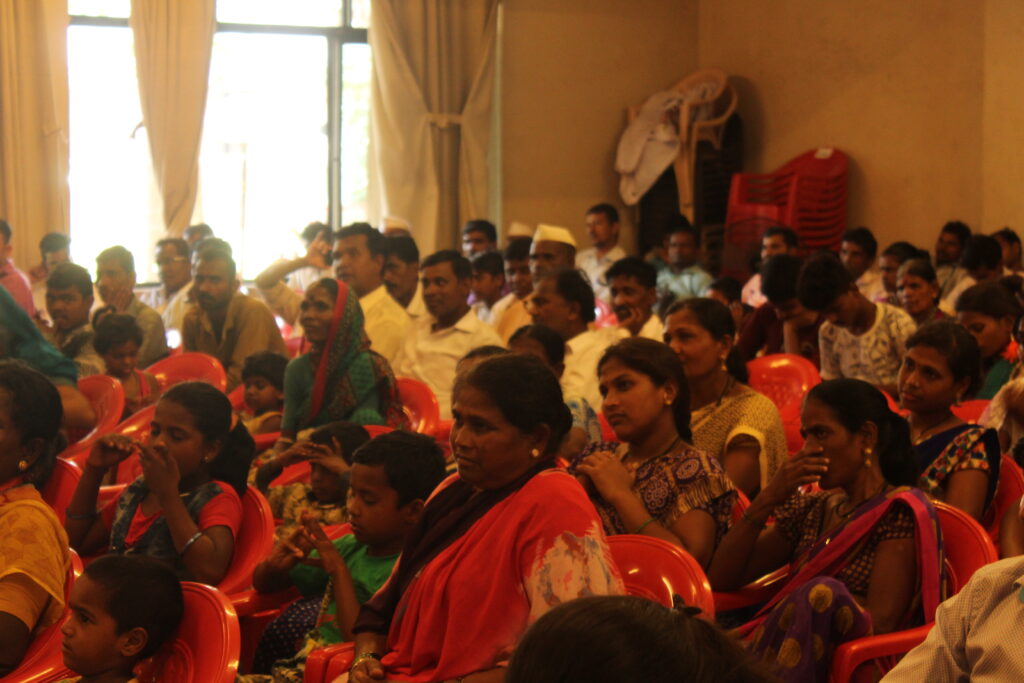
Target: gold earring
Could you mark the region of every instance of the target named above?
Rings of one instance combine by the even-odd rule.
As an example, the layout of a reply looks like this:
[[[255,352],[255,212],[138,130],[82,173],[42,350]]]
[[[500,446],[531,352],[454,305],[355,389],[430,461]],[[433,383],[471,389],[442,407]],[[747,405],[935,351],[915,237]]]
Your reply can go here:
[[[539,450],[540,449],[535,448],[531,450],[531,456],[534,460],[535,459],[539,458],[541,454]]]
[[[871,461],[872,449],[869,447],[864,449],[865,458],[864,463],[864,468],[868,468],[872,465]]]
[[[25,471],[28,467],[28,462],[25,460],[20,460],[18,464],[18,470],[21,471]]]

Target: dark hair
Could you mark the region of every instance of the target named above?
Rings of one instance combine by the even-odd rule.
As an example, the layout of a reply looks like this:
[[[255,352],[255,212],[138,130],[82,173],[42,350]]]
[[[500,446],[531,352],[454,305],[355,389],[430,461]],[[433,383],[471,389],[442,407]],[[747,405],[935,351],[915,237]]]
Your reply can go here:
[[[594,294],[590,283],[578,270],[568,268],[564,268],[544,276],[554,280],[556,292],[569,303],[575,303],[579,306],[581,319],[588,324],[596,319]]]
[[[484,359],[509,354],[509,350],[503,347],[495,345],[483,345],[474,348],[461,357],[460,362],[465,360]]]
[[[695,247],[699,248],[701,245],[701,237],[700,232],[698,229],[687,222],[683,223],[679,223],[672,226],[668,232],[668,236],[680,233],[691,235],[694,241]]]
[[[386,239],[381,232],[369,224],[364,222],[356,222],[342,228],[336,233],[336,240],[358,236],[364,236],[367,248],[372,256],[382,256],[386,257],[388,248]]]
[[[762,241],[766,238],[777,236],[781,236],[788,247],[795,248],[799,246],[799,241],[797,233],[791,228],[779,225],[774,225],[766,229],[762,235]]]
[[[554,366],[563,362],[565,353],[565,342],[553,329],[541,324],[529,324],[518,328],[509,339],[510,345],[522,338],[536,340],[543,347],[549,363]]]
[[[1014,230],[1007,226],[993,233],[992,236],[998,240],[1004,241],[1010,244],[1021,245],[1021,240],[1018,234]]]
[[[973,231],[962,221],[955,220],[945,223],[939,233],[948,233],[954,235],[960,243],[962,248],[971,236]]]
[[[497,242],[497,231],[494,224],[484,219],[471,219],[466,222],[462,229],[462,236],[472,232],[480,232],[484,234],[488,241],[495,243]]]
[[[338,294],[338,282],[335,278],[325,277],[317,281],[306,290],[308,291],[317,288],[322,288],[326,290],[331,300],[336,301]]]
[[[868,258],[873,259],[877,253],[877,241],[870,229],[862,226],[856,228],[850,229],[844,232],[841,239],[842,242],[850,242],[857,245],[862,248]]]
[[[905,347],[908,351],[916,346],[926,346],[935,350],[945,358],[955,381],[970,379],[965,395],[972,395],[978,386],[981,370],[981,354],[975,338],[961,325],[951,320],[938,320],[926,324],[917,329],[907,340]]]
[[[862,380],[847,378],[825,380],[811,389],[806,400],[816,400],[829,408],[837,420],[851,433],[855,432],[868,422],[874,423],[879,431],[876,447],[883,476],[889,484],[896,486],[912,486],[916,484],[920,469],[911,440],[907,421],[890,410],[886,397],[879,389]]]
[[[220,454],[209,463],[209,473],[211,478],[225,482],[232,486],[241,497],[245,495],[249,470],[255,451],[254,440],[240,420],[232,429],[232,406],[226,395],[211,385],[197,380],[174,385],[163,394],[159,401],[170,401],[186,409],[192,417],[196,428],[208,442],[217,440],[221,445]]]
[[[903,263],[899,269],[899,273],[918,277],[930,283],[937,283],[937,275],[929,259],[927,258],[911,258]]]
[[[419,251],[415,241],[411,236],[405,235],[385,236],[387,253],[395,256],[404,263],[418,263],[420,256]]]
[[[542,616],[523,635],[511,659],[507,674],[507,683],[680,683],[767,683],[774,680],[739,643],[712,623],[696,616],[691,608],[669,609],[651,600],[636,596],[590,596],[562,603]]]
[[[797,297],[797,285],[803,261],[799,257],[789,254],[778,254],[767,258],[760,268],[761,282],[761,292],[772,304],[780,305]]]
[[[134,274],[135,272],[134,258],[131,252],[122,246],[118,245],[102,250],[96,258],[97,265],[110,260],[116,261],[121,268],[127,273]]]
[[[114,313],[98,318],[93,339],[93,345],[98,354],[104,355],[114,348],[133,340],[138,346],[142,346],[144,335],[142,329],[132,315]]]
[[[204,245],[200,245],[196,253],[196,263],[210,262],[219,260],[227,264],[228,268],[228,277],[233,279],[237,272],[236,265],[230,250],[227,250],[218,245]]]
[[[192,256],[194,259],[203,251],[207,249],[212,249],[224,251],[229,255],[233,255],[233,249],[230,243],[223,239],[215,237],[211,235],[203,238],[196,242],[192,251]]]
[[[310,244],[319,236],[326,233],[326,239],[329,240],[333,232],[330,226],[321,222],[310,222],[301,232],[301,238],[306,244]]]
[[[251,354],[244,359],[241,375],[243,382],[255,377],[263,378],[280,391],[284,391],[284,375],[289,359],[280,353],[265,350]]]
[[[52,253],[66,249],[70,247],[70,237],[64,233],[56,232],[50,232],[43,236],[39,243],[40,254],[44,259],[47,254]]]
[[[691,298],[675,302],[667,311],[666,318],[677,311],[686,310],[692,313],[696,318],[699,324],[717,341],[727,337],[732,337],[733,345],[725,361],[727,371],[738,381],[742,383],[748,383],[749,375],[746,364],[736,344],[737,338],[737,332],[734,319],[728,307],[716,300],[708,298]]]
[[[158,241],[156,244],[157,250],[165,246],[173,246],[177,252],[178,256],[191,260],[191,248],[188,242],[182,238],[165,238]]]
[[[0,360],[0,388],[9,394],[8,403],[11,421],[24,444],[34,439],[42,439],[44,447],[38,458],[23,474],[28,482],[41,489],[49,479],[58,454],[67,445],[61,429],[63,409],[59,393],[53,383],[45,376],[22,361],[16,360]]]
[[[731,277],[720,277],[712,282],[708,288],[722,293],[731,304],[741,300],[742,296],[742,283]]]
[[[677,432],[682,439],[689,441],[692,437],[690,422],[689,388],[682,363],[674,351],[665,344],[650,339],[639,337],[631,337],[622,340],[606,349],[599,362],[597,369],[599,374],[602,367],[610,360],[617,360],[632,370],[648,376],[655,384],[660,386],[670,382],[676,385],[677,395],[671,407]]]
[[[471,262],[472,273],[486,273],[495,276],[504,276],[504,261],[500,253],[492,251],[476,255]]]
[[[421,271],[428,267],[439,265],[443,263],[450,263],[452,271],[458,280],[462,280],[469,279],[472,274],[472,268],[469,261],[460,253],[451,249],[445,249],[436,252],[430,255],[423,260],[420,265]]]
[[[528,260],[530,255],[530,249],[532,245],[532,238],[524,238],[511,240],[504,251],[504,261],[519,260]]]
[[[455,393],[465,384],[485,393],[501,412],[506,420],[523,433],[531,433],[542,425],[547,425],[551,432],[545,454],[553,458],[572,425],[572,417],[564,402],[561,387],[551,370],[537,358],[523,354],[509,354],[485,360],[464,376],[456,380]]]
[[[309,435],[309,441],[316,444],[330,446],[332,445],[332,440],[337,440],[342,450],[341,456],[348,464],[352,464],[355,451],[371,440],[367,430],[361,425],[345,421],[334,421],[316,429]]]
[[[657,285],[657,271],[654,266],[638,257],[628,256],[614,262],[608,269],[604,276],[605,282],[610,283],[613,278],[620,277],[634,278],[645,289],[654,289]]]
[[[883,256],[888,256],[893,258],[900,264],[914,258],[918,258],[922,256],[927,256],[927,253],[910,243],[905,241],[897,241],[887,247],[882,253]]]
[[[997,319],[1005,317],[1010,317],[1014,319],[1021,315],[1021,306],[1016,296],[1016,292],[1009,287],[1013,278],[1003,278],[997,281],[992,281],[974,285],[962,292],[955,303],[955,312],[973,312]]]
[[[193,235],[201,235],[200,239],[205,239],[213,237],[214,234],[211,227],[205,223],[199,223],[187,227],[183,234],[187,237],[191,237]]]
[[[960,263],[966,269],[971,270],[983,267],[989,269],[998,269],[1002,261],[1002,248],[998,241],[993,237],[981,234],[975,234],[970,237],[964,248]]]
[[[612,205],[608,203],[600,203],[591,207],[587,210],[585,215],[596,214],[603,214],[611,224],[618,223],[620,219],[617,209]]]
[[[800,271],[797,282],[797,296],[803,306],[812,311],[821,312],[834,303],[836,299],[850,290],[854,283],[853,277],[842,265],[838,258],[832,252],[823,252],[813,256],[804,263]]]
[[[46,288],[55,290],[76,289],[84,300],[93,297],[93,284],[89,272],[81,266],[68,262],[56,266],[46,279]]]
[[[404,430],[397,430],[377,436],[365,443],[354,452],[352,459],[354,464],[383,467],[389,484],[398,493],[398,505],[404,505],[416,500],[426,500],[446,475],[444,458],[441,449],[435,440],[428,436]]]
[[[147,633],[147,643],[135,658],[146,659],[156,653],[176,632],[184,613],[184,601],[181,585],[173,570],[165,563],[143,555],[124,555],[110,554],[101,557],[87,565],[84,571],[85,576],[102,588],[105,594],[104,607],[115,623],[115,632],[119,635],[136,628],[142,628]]]
[[[13,233],[12,229],[9,223],[5,219],[0,219],[0,234],[4,239],[5,244],[9,244],[11,241]]]

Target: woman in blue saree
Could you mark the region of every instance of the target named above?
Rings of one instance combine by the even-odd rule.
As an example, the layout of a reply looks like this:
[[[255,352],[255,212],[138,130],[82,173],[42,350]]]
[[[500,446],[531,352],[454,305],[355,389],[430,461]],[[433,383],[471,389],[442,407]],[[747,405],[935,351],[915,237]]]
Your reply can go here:
[[[992,501],[999,478],[1001,450],[996,430],[965,423],[951,412],[952,405],[971,393],[977,384],[981,366],[981,355],[974,337],[963,327],[950,321],[937,321],[922,326],[907,340],[907,351],[899,372],[898,381],[901,404],[910,411],[908,420],[919,466],[918,486],[930,496],[962,509],[980,522]]]
[[[931,615],[943,596],[941,537],[934,509],[924,494],[908,486],[916,480],[917,468],[906,422],[889,410],[883,393],[861,380],[839,379],[821,383],[808,393],[801,416],[806,442],[803,450],[782,466],[719,545],[707,574],[714,589],[722,591],[735,590],[764,574],[786,566],[789,576],[782,588],[742,630],[755,654],[774,664],[781,681],[827,681],[832,650],[842,642],[870,634],[887,633],[922,622]],[[803,495],[797,488],[816,483],[824,490]]]

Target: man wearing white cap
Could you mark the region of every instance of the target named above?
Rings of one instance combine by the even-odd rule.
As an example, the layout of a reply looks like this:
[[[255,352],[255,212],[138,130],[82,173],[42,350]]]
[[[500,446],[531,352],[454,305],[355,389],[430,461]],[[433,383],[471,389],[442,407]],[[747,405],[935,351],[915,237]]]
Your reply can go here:
[[[534,232],[533,228],[529,225],[520,221],[512,221],[509,225],[506,235],[506,246],[510,245],[513,241],[520,240],[532,240]]]
[[[411,226],[405,219],[394,216],[387,216],[382,221],[380,229],[383,234],[388,237],[402,235],[411,237]]]
[[[628,254],[617,244],[620,230],[618,210],[607,202],[590,207],[585,216],[585,221],[588,234],[594,246],[580,252],[576,257],[576,266],[586,273],[590,281],[596,297],[610,303],[609,285],[605,280],[606,272],[611,265]]]
[[[535,232],[530,252],[530,267],[534,280],[564,268],[575,269],[576,243],[570,231],[563,227],[540,224]]]

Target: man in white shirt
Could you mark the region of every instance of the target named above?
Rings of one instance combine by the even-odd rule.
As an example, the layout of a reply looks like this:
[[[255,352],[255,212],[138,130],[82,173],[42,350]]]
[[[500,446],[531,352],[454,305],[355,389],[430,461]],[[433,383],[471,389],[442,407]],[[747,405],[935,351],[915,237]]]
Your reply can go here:
[[[585,221],[588,234],[594,246],[578,253],[576,257],[576,267],[584,271],[588,277],[596,297],[610,303],[610,294],[606,277],[606,272],[611,265],[626,256],[626,252],[618,245],[620,230],[618,210],[610,204],[602,203],[592,207],[586,212]]]
[[[154,308],[161,315],[166,329],[181,330],[183,325],[184,317],[191,304],[192,277],[191,268],[191,251],[187,241],[181,238],[166,238],[157,242],[156,261],[162,286],[158,293],[158,299]]]
[[[874,265],[877,252],[877,242],[871,231],[865,227],[859,227],[848,230],[843,234],[840,249],[840,259],[842,264],[854,279],[858,288],[868,301],[876,301],[885,298],[885,288],[881,273]]]
[[[393,366],[395,375],[418,379],[430,386],[438,401],[442,419],[451,418],[451,395],[458,361],[474,348],[486,345],[502,346],[502,342],[492,327],[480,321],[467,303],[470,288],[471,268],[469,261],[454,250],[441,250],[424,259],[420,267],[424,298],[429,315],[416,320],[404,340]]]
[[[637,336],[660,342],[664,341],[664,327],[661,320],[654,313],[653,308],[657,301],[657,272],[654,266],[637,257],[626,257],[614,263],[608,270],[606,276],[610,288],[612,308],[619,322],[618,329],[622,337]]]
[[[420,257],[418,247],[410,235],[400,235],[387,236],[387,254],[383,275],[384,283],[389,293],[406,311],[413,320],[428,315],[423,301],[422,290],[419,274]]]
[[[593,290],[582,275],[576,270],[564,269],[543,276],[535,282],[535,289],[529,305],[535,323],[544,325],[555,331],[566,342],[565,369],[561,379],[563,393],[567,396],[581,396],[596,410],[600,410],[602,402],[597,373],[598,362],[605,349],[618,340],[620,332],[610,328],[592,330],[588,328],[595,318]]]
[[[676,300],[701,297],[712,281],[711,275],[699,266],[700,242],[700,235],[697,229],[686,223],[673,228],[667,239],[667,266],[659,272],[657,282],[660,298],[669,298]]]
[[[770,257],[780,254],[787,254],[796,255],[798,250],[798,236],[792,229],[782,226],[771,226],[764,231],[761,240],[760,260],[763,265]],[[755,308],[767,302],[767,298],[761,293],[761,276],[759,272],[753,275],[743,287],[741,294],[741,302]]]

